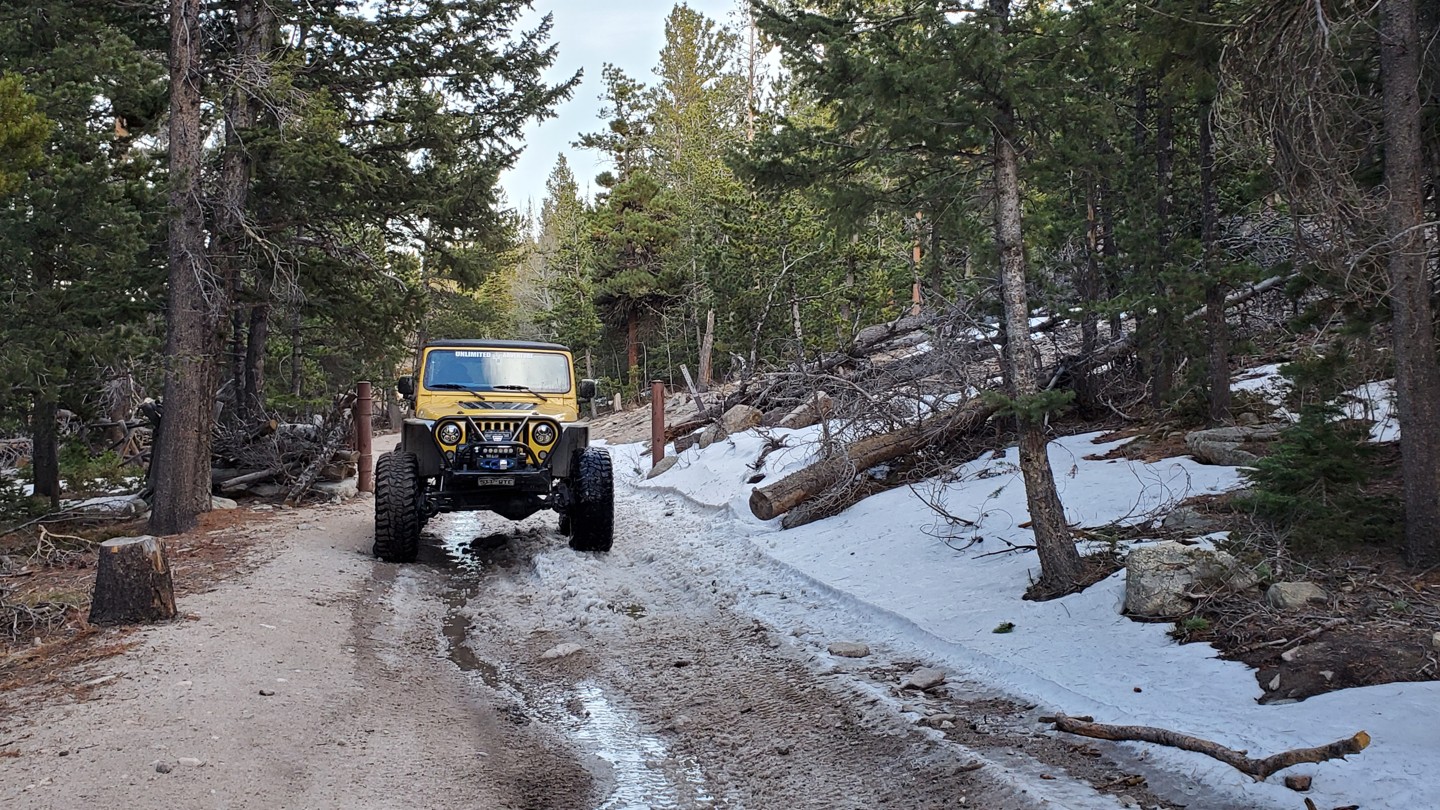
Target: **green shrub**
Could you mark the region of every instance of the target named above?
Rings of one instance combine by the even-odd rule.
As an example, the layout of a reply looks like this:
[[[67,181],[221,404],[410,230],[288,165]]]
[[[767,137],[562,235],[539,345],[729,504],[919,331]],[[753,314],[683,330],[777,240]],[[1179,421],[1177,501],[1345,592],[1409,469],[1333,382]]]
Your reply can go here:
[[[82,442],[69,442],[62,446],[59,454],[60,474],[68,493],[74,495],[82,493],[102,492],[125,487],[128,478],[139,473],[133,468],[126,468],[118,455],[111,450],[94,456]]]
[[[50,505],[48,499],[39,499],[27,496],[19,479],[0,471],[0,527],[9,527],[46,513]]]
[[[1376,474],[1375,447],[1368,443],[1369,429],[1364,423],[1341,419],[1337,405],[1311,405],[1305,409],[1296,425],[1283,433],[1273,446],[1270,454],[1244,473],[1253,490],[1238,504],[1288,534],[1291,549],[1304,552],[1327,553],[1360,543],[1381,543],[1397,535],[1400,511],[1394,499],[1368,494],[1366,488]]]

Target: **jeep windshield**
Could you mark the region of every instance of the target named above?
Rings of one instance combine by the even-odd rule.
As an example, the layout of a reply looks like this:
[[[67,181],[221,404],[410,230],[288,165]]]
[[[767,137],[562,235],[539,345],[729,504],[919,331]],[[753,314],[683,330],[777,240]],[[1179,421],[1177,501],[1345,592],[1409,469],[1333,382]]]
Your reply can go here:
[[[571,390],[570,363],[564,355],[554,353],[516,350],[468,349],[431,349],[427,355],[422,385],[429,389],[477,391],[525,391],[541,394],[564,394]]]

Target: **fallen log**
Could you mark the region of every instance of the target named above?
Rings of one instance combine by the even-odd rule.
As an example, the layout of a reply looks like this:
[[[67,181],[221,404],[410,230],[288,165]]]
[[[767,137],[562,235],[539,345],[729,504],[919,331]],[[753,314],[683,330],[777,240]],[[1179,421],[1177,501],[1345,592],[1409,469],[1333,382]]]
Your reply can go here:
[[[238,490],[244,487],[248,484],[268,480],[280,474],[284,469],[276,466],[262,470],[251,472],[227,479],[219,484],[219,488],[222,492]]]
[[[768,486],[754,489],[748,503],[752,513],[762,520],[772,519],[785,513],[804,501],[852,477],[856,472],[911,453],[940,436],[947,438],[981,427],[999,408],[999,404],[986,398],[976,397],[963,404],[960,408],[936,414],[917,424],[897,431],[863,438],[849,445],[843,453],[820,461],[794,473]]]
[[[1252,758],[1245,752],[1228,748],[1211,741],[1166,729],[1152,727],[1103,724],[1081,719],[1058,715],[1044,720],[1052,722],[1057,730],[1081,736],[1104,740],[1145,742],[1172,747],[1203,754],[1233,767],[1258,781],[1262,781],[1277,772],[1300,763],[1317,763],[1358,753],[1370,744],[1370,736],[1362,730],[1351,737],[1317,747],[1293,749],[1262,758]]]
[[[175,617],[177,612],[173,589],[173,581],[163,544],[153,536],[115,538],[101,542],[89,620],[93,624],[124,624],[156,621]]]

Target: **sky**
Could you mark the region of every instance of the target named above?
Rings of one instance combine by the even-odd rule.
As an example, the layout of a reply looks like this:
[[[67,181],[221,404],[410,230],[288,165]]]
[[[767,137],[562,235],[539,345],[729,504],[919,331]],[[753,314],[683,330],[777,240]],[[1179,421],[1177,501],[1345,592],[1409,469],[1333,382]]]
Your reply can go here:
[[[632,77],[648,85],[654,82],[653,70],[664,43],[664,19],[678,2],[674,0],[533,0],[534,12],[526,27],[531,27],[547,13],[554,13],[552,41],[559,45],[559,56],[546,77],[551,82],[561,81],[582,68],[585,75],[569,101],[557,107],[557,117],[527,127],[525,147],[515,166],[500,179],[509,203],[523,213],[531,200],[537,209],[545,195],[545,182],[560,153],[565,153],[583,190],[593,186],[594,177],[608,167],[598,154],[570,146],[583,133],[599,131],[604,127],[599,117],[602,67],[607,63],[615,64]],[[685,4],[717,21],[728,21],[739,0],[687,0]]]

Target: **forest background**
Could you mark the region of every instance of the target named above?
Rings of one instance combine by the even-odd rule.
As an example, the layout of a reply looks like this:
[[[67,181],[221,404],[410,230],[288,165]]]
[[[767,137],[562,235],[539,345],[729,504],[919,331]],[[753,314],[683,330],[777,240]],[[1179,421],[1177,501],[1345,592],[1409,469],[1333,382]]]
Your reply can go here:
[[[1440,8],[1412,0],[1287,2],[1252,0],[1054,1],[828,0],[742,4],[727,22],[675,5],[651,79],[606,67],[583,87],[604,97],[604,118],[575,141],[609,159],[590,197],[563,157],[552,169],[539,210],[515,211],[498,195],[498,178],[517,158],[523,128],[581,89],[581,76],[545,81],[556,54],[548,17],[528,29],[522,0],[210,0],[42,0],[0,3],[0,242],[7,260],[0,272],[0,431],[32,435],[34,494],[56,502],[63,464],[92,463],[105,437],[65,440],[56,414],[88,424],[123,418],[142,397],[162,400],[152,530],[181,531],[208,507],[213,427],[323,411],[358,379],[393,380],[426,336],[531,338],[564,342],[608,392],[633,400],[650,378],[679,384],[683,364],[702,386],[779,367],[802,368],[848,346],[862,327],[925,312],[982,330],[1003,327],[1008,403],[1032,461],[1058,411],[1104,412],[1107,346],[1126,341],[1129,374],[1145,382],[1145,411],[1202,424],[1230,418],[1230,373],[1238,359],[1265,355],[1274,345],[1232,339],[1225,296],[1266,279],[1280,279],[1293,309],[1284,331],[1297,374],[1319,408],[1347,385],[1394,376],[1402,415],[1406,555],[1418,566],[1440,561],[1440,389],[1432,309],[1440,178]],[[1029,319],[1062,312],[1082,326],[1071,391],[1051,390],[1029,349]],[[1033,515],[1044,513],[1044,482],[1026,466]]]

